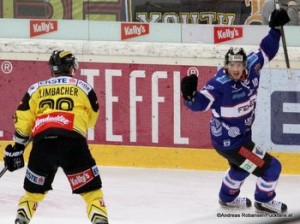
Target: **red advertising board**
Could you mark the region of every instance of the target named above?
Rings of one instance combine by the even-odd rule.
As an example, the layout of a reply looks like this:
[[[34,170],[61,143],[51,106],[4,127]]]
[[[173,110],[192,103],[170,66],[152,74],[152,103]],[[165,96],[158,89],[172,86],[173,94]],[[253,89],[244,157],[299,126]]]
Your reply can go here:
[[[114,63],[81,63],[76,77],[84,80],[93,85],[99,100],[100,110],[100,117],[94,130],[90,130],[88,137],[89,143],[102,144],[109,144],[176,147],[211,148],[209,129],[210,112],[195,113],[185,108],[180,93],[180,80],[188,71],[199,72],[199,88],[216,72],[216,67],[196,66],[196,67],[177,65],[124,64]],[[25,61],[6,61],[0,60],[1,67],[0,76],[1,89],[0,102],[0,140],[11,140],[13,132],[13,113],[28,87],[32,84],[50,77],[47,62]]]
[[[219,43],[227,41],[236,39],[244,37],[243,36],[243,27],[239,27],[221,26],[214,26],[214,43]]]
[[[30,37],[34,37],[36,36],[45,34],[57,31],[58,29],[58,22],[54,20],[30,20]]]
[[[128,39],[137,37],[149,34],[150,30],[150,25],[145,23],[121,23],[121,40],[126,40]]]

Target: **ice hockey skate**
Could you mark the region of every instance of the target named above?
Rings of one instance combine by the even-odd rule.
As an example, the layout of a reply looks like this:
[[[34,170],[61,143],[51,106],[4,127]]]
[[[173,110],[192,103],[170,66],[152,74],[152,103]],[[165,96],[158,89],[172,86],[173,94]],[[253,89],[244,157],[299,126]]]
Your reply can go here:
[[[277,213],[283,213],[287,212],[287,205],[281,202],[274,200],[271,201],[267,203],[255,202],[254,205],[257,210],[258,211],[262,212]]]
[[[229,208],[244,208],[251,207],[251,200],[245,197],[237,197],[236,199],[231,202],[224,202],[220,199],[219,198],[219,202],[222,207]]]
[[[23,216],[19,214],[17,214],[17,216],[15,220],[15,224],[29,224],[29,221]]]
[[[95,224],[108,224],[108,221],[103,219],[97,219],[92,223]]]

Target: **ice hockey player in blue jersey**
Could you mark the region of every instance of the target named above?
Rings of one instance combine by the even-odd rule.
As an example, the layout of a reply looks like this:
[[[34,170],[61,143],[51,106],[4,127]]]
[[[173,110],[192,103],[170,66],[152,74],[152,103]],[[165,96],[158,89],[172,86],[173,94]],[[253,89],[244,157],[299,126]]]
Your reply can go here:
[[[219,154],[228,160],[230,167],[223,178],[221,187],[219,193],[219,202],[222,206],[231,207],[250,207],[252,203],[250,199],[240,196],[240,189],[245,179],[251,174],[257,176],[256,188],[254,195],[256,209],[261,211],[275,213],[282,213],[287,211],[287,205],[274,199],[276,195],[275,190],[281,171],[281,163],[274,157],[253,142],[251,128],[254,121],[256,102],[260,78],[260,71],[267,62],[273,59],[278,52],[281,34],[278,28],[286,24],[289,20],[287,13],[284,9],[274,10],[271,15],[269,25],[271,28],[268,34],[262,40],[258,50],[247,55],[242,48],[230,48],[226,54],[224,66],[212,77],[200,91],[197,91],[198,76],[194,75],[184,77],[181,82],[181,91],[186,106],[193,111],[206,111],[211,109],[212,115],[210,123],[211,140],[214,147]]]

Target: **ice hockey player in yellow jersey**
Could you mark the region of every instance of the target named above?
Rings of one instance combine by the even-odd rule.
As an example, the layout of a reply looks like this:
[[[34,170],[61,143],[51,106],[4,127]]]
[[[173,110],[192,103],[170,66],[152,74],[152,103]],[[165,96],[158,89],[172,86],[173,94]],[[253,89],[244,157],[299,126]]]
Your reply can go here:
[[[14,144],[6,147],[4,160],[6,165],[11,172],[24,167],[23,151],[30,138],[32,141],[32,148],[29,159],[24,182],[25,193],[20,200],[18,206],[15,224],[29,224],[39,204],[45,197],[48,191],[52,189],[52,183],[58,168],[61,167],[69,181],[73,193],[81,195],[86,203],[87,216],[93,224],[108,224],[107,211],[103,200],[102,183],[96,163],[90,152],[86,138],[87,129],[94,126],[98,118],[99,112],[99,107],[96,94],[91,86],[82,80],[74,78],[75,70],[78,69],[78,63],[75,57],[70,51],[62,50],[55,50],[50,57],[49,62],[52,78],[34,84],[29,87],[17,109],[14,116],[15,124]]]

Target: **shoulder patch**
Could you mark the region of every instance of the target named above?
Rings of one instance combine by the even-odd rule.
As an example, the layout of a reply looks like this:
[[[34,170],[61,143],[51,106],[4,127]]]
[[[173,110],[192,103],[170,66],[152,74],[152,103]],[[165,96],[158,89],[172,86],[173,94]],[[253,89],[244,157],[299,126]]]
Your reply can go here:
[[[28,90],[27,91],[30,96],[38,89],[39,85],[40,84],[36,83],[32,85],[28,88]]]
[[[88,94],[92,89],[92,87],[87,83],[81,80],[78,80],[77,86],[80,88],[88,95]]]

